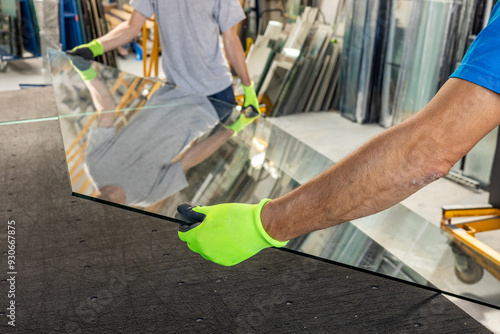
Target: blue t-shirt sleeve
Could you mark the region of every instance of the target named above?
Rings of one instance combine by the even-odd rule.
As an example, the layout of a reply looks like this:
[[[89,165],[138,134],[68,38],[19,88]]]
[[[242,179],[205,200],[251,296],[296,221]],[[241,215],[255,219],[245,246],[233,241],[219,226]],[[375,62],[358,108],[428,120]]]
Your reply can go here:
[[[497,3],[492,12],[488,24],[478,35],[468,50],[461,63],[451,77],[463,79],[479,85],[498,93],[500,93],[500,3]]]

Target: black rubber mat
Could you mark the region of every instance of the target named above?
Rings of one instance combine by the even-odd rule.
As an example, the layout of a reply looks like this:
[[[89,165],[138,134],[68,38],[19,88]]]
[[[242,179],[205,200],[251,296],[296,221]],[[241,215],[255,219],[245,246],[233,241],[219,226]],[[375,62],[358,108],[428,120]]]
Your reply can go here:
[[[0,126],[1,150],[0,207],[2,211],[0,242],[1,261],[0,274],[0,333],[301,333],[490,333],[487,329],[441,295],[405,284],[289,253],[270,249],[239,265],[227,268],[216,265],[191,252],[177,237],[176,225],[170,222],[71,196],[62,143],[57,120]],[[16,225],[15,298],[8,298],[10,285],[7,263],[7,223],[14,220]],[[8,325],[10,299],[15,301],[15,328]],[[21,103],[15,106],[21,114],[25,109]]]

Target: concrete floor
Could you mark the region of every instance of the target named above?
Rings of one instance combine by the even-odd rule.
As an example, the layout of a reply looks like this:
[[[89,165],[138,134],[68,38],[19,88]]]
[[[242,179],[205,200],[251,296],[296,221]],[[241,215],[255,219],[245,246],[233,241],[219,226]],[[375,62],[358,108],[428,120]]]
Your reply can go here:
[[[72,299],[72,292],[80,291],[78,285],[82,283],[86,290],[90,284],[96,293],[106,289],[106,281],[121,279],[124,283],[121,291],[111,291],[117,295],[129,295],[125,304],[130,306],[130,297],[134,296],[140,300],[151,294],[163,294],[166,290],[156,291],[156,287],[165,285],[152,268],[169,267],[169,273],[176,272],[180,275],[168,275],[163,278],[174,283],[176,278],[182,281],[177,282],[177,290],[183,286],[187,274],[190,278],[190,290],[178,291],[174,303],[163,313],[173,315],[172,308],[179,304],[186,309],[176,311],[184,317],[172,319],[177,324],[171,328],[193,329],[215,329],[224,322],[223,315],[229,316],[228,321],[233,321],[232,325],[228,325],[228,332],[254,332],[260,328],[262,333],[272,330],[276,332],[315,332],[314,328],[327,332],[334,328],[342,332],[374,331],[389,332],[410,332],[423,330],[422,323],[432,323],[434,327],[426,327],[426,331],[445,332],[487,332],[485,328],[478,327],[473,319],[468,317],[440,296],[435,296],[425,291],[404,285],[353,271],[343,272],[347,269],[313,260],[287,254],[271,249],[248,265],[238,266],[229,270],[212,265],[188,252],[172,238],[174,227],[152,218],[147,218],[112,208],[97,206],[96,204],[71,197],[67,177],[64,177],[64,157],[61,153],[62,146],[52,139],[48,149],[45,141],[34,135],[20,136],[24,138],[14,139],[26,131],[39,134],[58,133],[58,122],[42,122],[32,126],[22,125],[8,126],[1,137],[8,136],[12,140],[3,142],[9,145],[8,149],[4,149],[3,156],[10,156],[3,169],[17,169],[9,172],[15,174],[3,177],[2,184],[11,179],[9,189],[18,189],[2,195],[3,206],[9,204],[14,207],[8,210],[15,219],[26,218],[36,225],[26,226],[25,233],[32,236],[42,232],[41,227],[46,219],[66,224],[66,228],[55,226],[48,222],[46,227],[54,228],[55,235],[46,235],[47,240],[41,241],[39,246],[31,245],[25,259],[27,263],[40,263],[30,271],[29,282],[38,277],[41,283],[46,280],[47,275],[63,275],[55,280],[62,286],[69,285],[70,290],[66,290],[60,297],[55,296],[58,287],[56,283],[44,284],[32,288],[47,300],[35,302],[39,311],[41,306],[49,309],[53,307],[49,300],[73,307],[73,313],[69,310],[64,310],[65,319],[58,322],[59,329],[65,328],[67,332],[78,332],[67,330],[74,328],[96,329],[96,322],[78,316],[77,308],[82,305],[87,310],[86,297],[92,301],[92,296],[81,295],[79,304],[75,301],[68,305],[67,298]],[[112,237],[102,237],[81,226],[78,234],[84,234],[95,241],[98,247],[93,246],[82,253],[75,253],[75,247],[64,241],[62,247],[71,252],[67,254],[59,252],[54,260],[50,254],[53,245],[61,242],[57,236],[78,239],[74,232],[69,235],[67,228],[76,227],[71,221],[82,221],[82,214],[85,220],[91,220],[90,225],[102,231],[116,229],[117,219],[108,218],[114,215],[127,223],[120,225],[120,232],[130,236],[125,243],[125,235],[120,236],[120,241]],[[130,311],[125,308],[119,307],[114,310],[105,303],[95,308],[90,304],[94,320],[99,319],[99,324],[103,325],[102,319],[109,317],[117,317],[116,310],[121,311],[117,318],[122,320],[122,326],[126,326],[130,329],[140,324],[145,326],[150,323],[156,324],[160,327],[166,325],[156,307],[170,303],[167,295],[157,296],[158,303],[150,302],[147,307],[155,310],[152,322],[146,315],[134,314],[133,322],[126,314]],[[167,241],[175,246],[167,251],[176,259],[184,258],[189,263],[179,267],[161,257],[158,250],[149,254],[150,261],[142,268],[144,272],[135,273],[130,281],[138,283],[138,279],[147,274],[150,279],[145,287],[147,291],[131,287],[127,282],[129,273],[121,272],[125,268],[137,270],[137,262],[145,259],[138,255],[128,256],[126,250],[132,239],[135,248],[139,247],[142,240],[150,249],[160,247],[162,252],[166,251],[162,241]],[[19,89],[18,85],[27,83],[40,84],[45,83],[45,72],[40,69],[40,64],[35,65],[36,59],[17,64],[9,64],[6,73],[0,73],[1,90]],[[357,281],[341,283],[354,288],[350,294],[356,290],[356,286],[372,285],[372,280],[377,281],[377,286],[384,286],[384,294],[389,288],[389,294],[380,297],[375,303],[382,303],[377,306],[371,305],[353,305],[354,298],[342,299],[343,292],[335,289],[339,278],[344,276],[348,278],[356,277]],[[111,262],[97,264],[97,271],[92,274],[102,278],[92,282],[86,281],[82,273],[75,271],[79,262],[85,270],[87,262],[102,262],[102,256],[116,260],[116,247],[120,247],[122,254],[119,258],[125,266],[113,265],[114,273],[101,265],[110,265]],[[489,309],[482,309],[458,300],[457,304],[494,332],[500,332],[499,327],[495,327],[495,319],[500,319],[497,313],[491,313]],[[211,304],[207,301],[216,303],[222,299],[214,299],[201,290],[230,280],[225,285],[227,295],[223,296],[224,307],[209,310]],[[271,271],[277,273],[284,271],[293,276],[291,282],[284,282],[285,278],[255,276],[253,266],[262,273]],[[42,328],[49,329],[47,324],[43,325],[43,321],[35,316],[24,329],[36,331]],[[127,65],[126,71],[140,75],[142,71],[142,63],[133,61]],[[30,197],[29,210],[22,202],[16,204],[7,197],[13,195],[22,199],[24,195]],[[138,232],[134,221],[146,221],[143,233],[144,237],[134,237],[133,231]],[[276,284],[274,290],[267,290],[267,294],[258,293],[256,287],[269,286],[268,279]],[[186,302],[191,298],[198,299],[198,306],[203,303],[202,312],[193,307],[187,307]],[[58,186],[53,189],[50,180],[41,180],[36,175],[48,173],[52,176],[51,181]],[[149,229],[161,232],[162,237],[153,238],[144,231]],[[9,113],[14,120],[24,109],[21,103],[14,114],[12,109]],[[318,327],[309,327],[308,317],[318,324],[317,319],[322,319],[322,325]],[[226,307],[235,305],[240,312],[236,318]],[[368,291],[358,291],[360,301],[366,299]],[[43,314],[52,319],[58,315],[46,309]],[[72,270],[66,270],[60,265],[65,263],[77,266]],[[240,298],[246,302],[231,304],[227,299]],[[355,319],[362,316],[362,326],[357,320],[344,322],[351,316]],[[56,211],[50,213],[43,207],[53,205]],[[289,292],[295,290],[294,298],[289,295],[283,295],[283,289]],[[296,300],[303,300],[294,311],[288,306],[297,305]],[[240,313],[245,309],[249,309],[251,317]],[[266,302],[264,296],[272,296],[275,291],[277,295]],[[199,301],[196,293],[207,298],[206,301]],[[22,188],[16,187],[16,180],[22,180]],[[97,211],[97,215],[90,217],[85,216],[92,211]],[[48,190],[50,195],[48,199],[42,199]],[[333,309],[340,309],[344,311],[337,315]],[[454,327],[467,322],[467,327]],[[33,306],[25,315],[33,314]],[[286,325],[281,323],[286,319],[291,323]],[[380,305],[384,305],[384,312],[380,312]],[[409,321],[413,322],[412,327],[405,323]],[[67,193],[54,190],[66,189]],[[58,213],[64,212],[63,217],[58,217]],[[314,290],[319,293],[303,293]],[[55,158],[48,163],[47,157]],[[200,269],[205,273],[199,277]],[[261,270],[265,264],[267,271]],[[315,268],[313,276],[310,268]],[[420,315],[416,321],[415,313]],[[96,251],[102,255],[96,257]],[[191,268],[200,268],[193,272]],[[312,314],[307,310],[312,307]],[[210,315],[203,317],[203,312]],[[392,305],[387,301],[395,301]],[[147,305],[140,301],[139,305]],[[13,148],[17,145],[23,148]],[[133,308],[138,312],[140,308]],[[69,323],[67,317],[72,318]],[[51,90],[46,88],[45,93]],[[32,112],[41,112],[39,109]],[[288,305],[282,308],[281,304]],[[14,217],[15,212],[19,217]],[[240,288],[235,290],[240,283]],[[12,166],[6,165],[12,162]],[[284,325],[280,329],[279,324]],[[54,111],[45,110],[49,113]],[[285,263],[280,265],[281,260]],[[30,290],[26,284],[26,289]]]

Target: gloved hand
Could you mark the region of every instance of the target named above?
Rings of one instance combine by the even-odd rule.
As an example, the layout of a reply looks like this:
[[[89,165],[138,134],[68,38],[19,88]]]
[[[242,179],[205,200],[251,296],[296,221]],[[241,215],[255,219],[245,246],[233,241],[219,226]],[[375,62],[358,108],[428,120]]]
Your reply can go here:
[[[254,87],[254,82],[252,81],[250,86],[246,86],[242,84],[240,85],[243,87],[244,91],[244,96],[243,109],[247,108],[249,106],[253,106],[253,108],[256,112],[260,114],[259,103]]]
[[[181,204],[177,209],[182,219],[190,222],[192,224],[180,225],[178,235],[181,240],[187,242],[188,247],[193,251],[200,254],[206,259],[225,266],[231,266],[239,263],[256,254],[264,248],[285,246],[287,242],[277,241],[267,234],[261,222],[260,215],[263,207],[271,199],[264,199],[257,205],[243,204],[223,204],[211,206],[199,206],[194,208],[187,204]]]
[[[232,124],[227,127],[233,130],[235,135],[244,128],[250,124],[257,119],[260,115],[259,102],[254,89],[254,84],[252,81],[250,86],[246,86],[242,84],[244,91],[244,98],[243,109],[240,115],[236,121]]]
[[[104,52],[103,47],[101,43],[94,39],[89,43],[80,45],[75,47],[71,50],[65,52],[68,54],[81,57],[87,60],[92,60],[93,58],[103,54]]]
[[[83,81],[90,81],[94,79],[96,77],[97,73],[93,67],[91,66],[91,62],[88,60],[83,59],[79,57],[69,57],[71,58],[70,62],[73,67],[78,74],[79,74]]]

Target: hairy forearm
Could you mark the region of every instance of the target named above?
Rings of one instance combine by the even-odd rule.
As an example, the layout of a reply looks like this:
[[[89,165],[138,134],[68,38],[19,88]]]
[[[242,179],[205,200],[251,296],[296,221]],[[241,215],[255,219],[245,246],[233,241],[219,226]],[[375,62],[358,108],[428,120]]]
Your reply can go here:
[[[224,32],[223,35],[224,46],[226,51],[227,56],[234,70],[240,79],[242,84],[246,86],[251,86],[251,80],[248,71],[245,59],[245,54],[243,48],[239,39],[237,35],[234,27]]]
[[[500,123],[500,95],[468,82],[457,79],[451,79],[422,111],[408,120],[378,135],[347,157],[307,183],[288,194],[270,202],[263,208],[261,216],[264,227],[271,236],[278,240],[288,240],[312,231],[336,225],[381,211],[401,201],[431,182],[441,177],[485,135]]]

